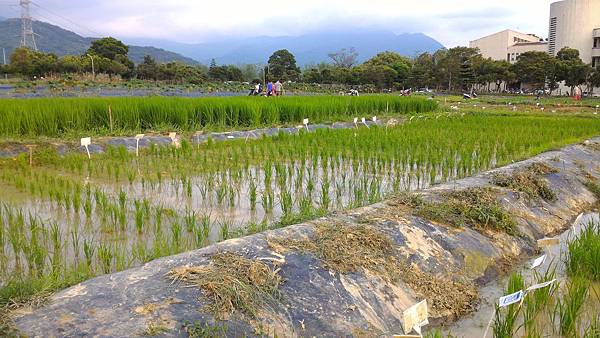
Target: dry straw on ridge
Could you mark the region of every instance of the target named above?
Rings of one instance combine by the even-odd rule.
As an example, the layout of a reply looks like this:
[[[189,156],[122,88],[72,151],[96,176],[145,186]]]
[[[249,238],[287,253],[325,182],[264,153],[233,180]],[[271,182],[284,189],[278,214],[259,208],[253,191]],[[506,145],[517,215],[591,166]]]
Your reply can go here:
[[[212,256],[210,264],[203,266],[185,266],[176,268],[170,271],[168,275],[174,282],[181,281],[200,288],[210,300],[209,308],[217,318],[224,320],[237,311],[255,318],[260,311],[260,307],[265,307],[267,303],[278,296],[281,279],[277,271],[260,261],[246,258],[233,253],[219,253]]]

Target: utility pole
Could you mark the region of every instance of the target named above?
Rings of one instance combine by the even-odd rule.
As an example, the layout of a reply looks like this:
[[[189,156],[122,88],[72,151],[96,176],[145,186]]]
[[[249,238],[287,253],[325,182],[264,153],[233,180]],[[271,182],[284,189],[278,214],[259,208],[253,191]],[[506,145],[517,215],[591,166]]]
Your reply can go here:
[[[92,55],[88,54],[86,55],[89,56],[91,60],[91,64],[93,77],[95,80],[95,75],[94,60]]]
[[[36,51],[38,50],[36,45],[35,36],[32,25],[32,19],[30,13],[30,6],[31,0],[20,0],[21,12],[22,33],[22,37],[21,46]]]
[[[3,46],[2,50],[3,54],[3,63],[5,67],[7,65],[6,56],[5,49]],[[9,78],[8,77],[8,75],[5,70],[5,79]]]

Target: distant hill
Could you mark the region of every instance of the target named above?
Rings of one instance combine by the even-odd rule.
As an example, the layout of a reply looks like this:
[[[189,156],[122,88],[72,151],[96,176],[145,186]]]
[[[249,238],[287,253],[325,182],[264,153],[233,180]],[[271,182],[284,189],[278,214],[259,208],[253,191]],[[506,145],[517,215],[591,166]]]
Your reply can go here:
[[[36,34],[36,40],[39,50],[48,53],[53,53],[59,56],[70,55],[80,55],[84,53],[95,39],[84,37],[60,27],[39,21],[33,21],[33,28]],[[189,64],[197,64],[196,60],[166,50],[153,47],[130,46],[129,57],[136,63],[140,63],[143,59],[145,55],[150,55],[160,62],[180,61]],[[5,48],[8,55],[20,44],[21,23],[19,19],[4,19],[0,18],[0,49]]]
[[[163,40],[143,39],[132,39],[127,42],[134,44],[148,44],[171,50],[204,63],[208,63],[213,58],[220,64],[264,63],[273,52],[279,49],[286,48],[294,54],[299,64],[303,65],[329,61],[328,54],[339,50],[343,48],[354,47],[359,54],[359,61],[365,61],[380,52],[387,51],[394,51],[409,58],[424,52],[435,52],[444,46],[433,38],[421,33],[413,33],[397,34],[383,30],[351,29],[349,30],[306,34],[301,36],[267,37],[258,37],[243,39],[236,38],[222,39],[217,42],[197,44],[186,44]]]

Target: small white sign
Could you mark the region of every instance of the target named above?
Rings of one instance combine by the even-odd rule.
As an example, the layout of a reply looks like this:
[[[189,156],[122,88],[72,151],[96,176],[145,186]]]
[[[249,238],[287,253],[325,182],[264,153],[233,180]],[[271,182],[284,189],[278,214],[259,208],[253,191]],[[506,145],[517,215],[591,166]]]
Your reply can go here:
[[[81,146],[86,147],[90,145],[91,145],[91,137],[86,137],[88,138],[82,138],[81,141]]]
[[[234,136],[227,136],[227,139],[234,139]]]
[[[354,124],[357,124],[358,122],[358,118],[354,118],[353,122],[354,120]]]
[[[309,124],[309,119],[307,118],[303,120],[303,125],[305,125],[305,126]]]
[[[363,124],[366,124],[366,118],[363,117],[361,120]]]
[[[527,289],[527,292],[530,292],[539,289],[545,288],[550,286],[557,282],[557,280],[556,279],[543,283],[537,284],[532,286]]]
[[[373,116],[372,121],[376,123],[377,121],[377,116]]]
[[[523,299],[524,293],[522,290],[515,293],[500,298],[498,303],[499,307],[505,307],[519,302]]]
[[[530,267],[532,270],[537,268],[541,266],[545,261],[547,257],[547,255],[544,255],[538,258],[533,261]]]
[[[409,308],[403,312],[403,318],[402,323],[404,334],[409,333],[416,329],[414,327],[421,327],[428,324],[428,310],[427,301],[423,299],[423,301]]]
[[[136,140],[140,140],[144,138],[145,134],[137,134],[135,137]]]
[[[177,134],[176,132],[171,132],[170,134],[169,132],[169,137],[172,141],[173,142],[175,141]]]

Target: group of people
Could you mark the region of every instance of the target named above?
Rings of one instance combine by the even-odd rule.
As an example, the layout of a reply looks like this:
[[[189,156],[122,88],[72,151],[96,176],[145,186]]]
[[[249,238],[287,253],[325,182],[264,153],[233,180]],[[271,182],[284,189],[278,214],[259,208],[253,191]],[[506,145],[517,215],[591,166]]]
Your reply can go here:
[[[250,90],[249,96],[256,96],[263,95],[268,97],[275,96],[284,96],[283,83],[279,80],[274,83],[272,81],[268,81],[266,85],[266,92],[263,93],[264,89],[261,83],[256,83],[254,87]]]

